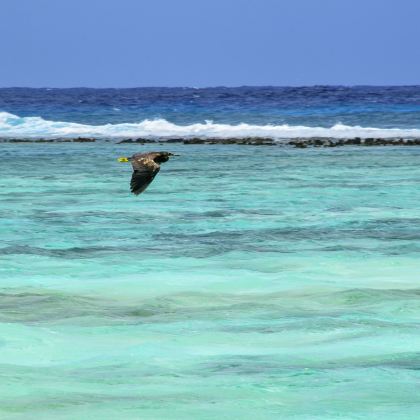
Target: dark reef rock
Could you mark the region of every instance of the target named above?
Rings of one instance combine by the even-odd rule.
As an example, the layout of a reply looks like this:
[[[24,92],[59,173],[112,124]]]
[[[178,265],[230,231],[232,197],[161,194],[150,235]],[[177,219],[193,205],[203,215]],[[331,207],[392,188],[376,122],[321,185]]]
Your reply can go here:
[[[73,142],[94,142],[97,140],[94,138],[87,138],[80,137],[72,139]]]
[[[347,138],[313,137],[307,138],[285,138],[276,140],[271,138],[262,137],[222,138],[194,137],[180,137],[132,138],[121,139],[117,141],[111,138],[78,137],[74,138],[17,138],[5,137],[0,139],[0,143],[66,143],[70,142],[79,143],[91,143],[96,141],[107,142],[113,142],[117,144],[156,144],[161,145],[178,143],[182,144],[191,145],[205,144],[206,145],[230,145],[277,146],[282,147],[289,146],[301,149],[311,147],[332,148],[340,146],[361,146],[365,147],[378,146],[420,146],[420,138],[403,138],[399,137],[389,138],[359,138],[361,137]]]
[[[118,144],[128,143],[141,144],[152,143],[156,143],[157,141],[158,140],[154,140],[145,138],[140,138],[134,139],[134,140],[130,138],[131,139],[124,139],[118,142]]]
[[[358,145],[367,147],[372,146],[402,146],[400,145],[409,146],[420,145],[420,138],[365,138],[356,137],[354,138],[344,138],[340,139],[334,138],[299,138],[286,141],[286,144],[298,148],[303,148],[308,146],[319,147],[333,147],[350,145],[351,146]]]
[[[91,142],[95,142],[97,138],[88,138],[78,137],[76,138],[46,138],[48,139],[42,138],[0,138],[0,143],[59,143],[78,142],[82,143]]]

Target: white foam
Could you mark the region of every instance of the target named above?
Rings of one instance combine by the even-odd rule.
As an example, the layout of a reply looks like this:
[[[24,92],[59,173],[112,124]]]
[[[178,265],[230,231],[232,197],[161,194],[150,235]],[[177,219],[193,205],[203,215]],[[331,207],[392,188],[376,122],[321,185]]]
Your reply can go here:
[[[187,125],[177,125],[164,119],[146,120],[136,123],[130,123],[95,125],[88,125],[76,123],[45,120],[40,117],[21,117],[5,112],[0,112],[0,137],[42,137],[46,138],[87,136],[94,137],[208,137],[216,138],[238,137],[267,137],[275,139],[303,137],[322,137],[345,138],[359,137],[363,138],[374,137],[388,138],[393,137],[420,137],[420,129],[382,128],[351,126],[337,124],[329,128],[319,127],[280,125],[254,125],[243,123],[234,125],[226,124],[217,124],[209,121]]]

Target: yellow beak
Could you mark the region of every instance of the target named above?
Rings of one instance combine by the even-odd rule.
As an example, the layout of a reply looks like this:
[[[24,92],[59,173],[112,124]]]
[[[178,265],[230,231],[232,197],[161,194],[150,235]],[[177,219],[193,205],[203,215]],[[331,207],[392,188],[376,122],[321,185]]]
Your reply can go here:
[[[124,162],[129,162],[129,159],[126,157],[120,157],[117,159],[118,161],[123,163]]]

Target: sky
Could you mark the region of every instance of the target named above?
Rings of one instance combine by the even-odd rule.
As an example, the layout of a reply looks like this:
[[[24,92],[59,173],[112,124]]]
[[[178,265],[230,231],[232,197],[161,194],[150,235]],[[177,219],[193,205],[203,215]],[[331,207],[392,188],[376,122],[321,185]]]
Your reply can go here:
[[[152,86],[189,86],[193,87],[257,85],[297,86],[306,85],[391,85],[420,84],[420,0],[0,0],[0,87],[24,86],[29,87],[129,87]]]

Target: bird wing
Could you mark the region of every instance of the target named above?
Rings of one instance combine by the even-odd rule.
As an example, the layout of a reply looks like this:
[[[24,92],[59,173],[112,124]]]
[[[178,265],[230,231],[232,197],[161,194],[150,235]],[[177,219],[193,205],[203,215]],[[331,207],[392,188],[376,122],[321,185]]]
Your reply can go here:
[[[155,176],[156,176],[160,169],[160,165],[153,161],[149,154],[137,154],[132,157],[131,161],[133,168],[133,172],[130,185],[131,187],[131,192],[138,195],[144,191],[153,180]]]

